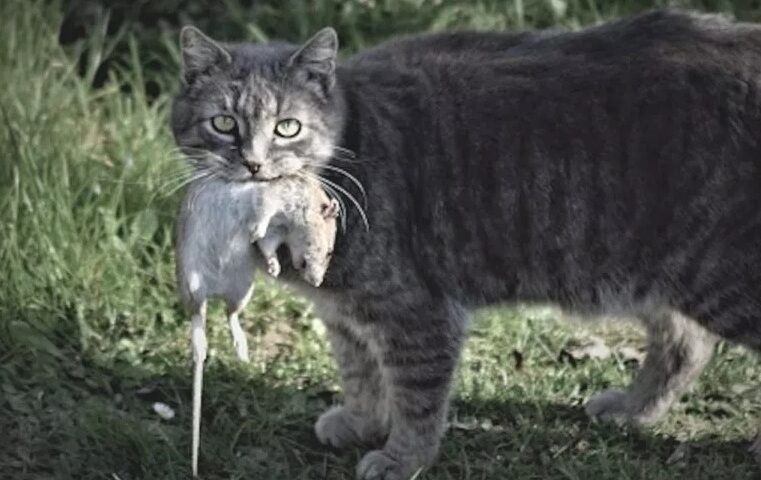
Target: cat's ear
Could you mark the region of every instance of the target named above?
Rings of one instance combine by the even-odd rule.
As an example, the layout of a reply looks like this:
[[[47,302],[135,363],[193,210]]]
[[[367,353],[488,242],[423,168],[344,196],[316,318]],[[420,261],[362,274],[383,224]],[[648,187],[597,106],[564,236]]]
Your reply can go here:
[[[339,214],[340,209],[338,201],[335,199],[331,199],[329,203],[322,204],[321,209],[321,213],[324,219],[337,218]]]
[[[182,53],[183,67],[183,76],[186,82],[190,83],[197,75],[203,73],[213,66],[220,65],[229,64],[232,60],[230,53],[223,47],[196,28],[191,26],[184,26],[180,33],[180,45]]]
[[[288,64],[293,70],[293,74],[303,81],[307,82],[316,87],[324,94],[329,93],[335,82],[335,68],[338,46],[338,38],[336,32],[333,28],[327,27],[318,32],[290,57]]]

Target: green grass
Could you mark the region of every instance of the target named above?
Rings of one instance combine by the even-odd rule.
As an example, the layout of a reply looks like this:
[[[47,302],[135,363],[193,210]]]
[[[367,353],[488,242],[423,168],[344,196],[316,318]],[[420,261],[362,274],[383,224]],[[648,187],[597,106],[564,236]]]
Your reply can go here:
[[[174,188],[182,173],[167,126],[168,94],[177,76],[175,30],[149,34],[129,26],[115,34],[106,32],[105,23],[95,24],[87,38],[64,51],[58,46],[59,8],[47,2],[0,1],[0,274],[0,479],[160,479],[189,478],[190,372],[188,322],[175,299],[171,227],[178,195]],[[740,349],[724,345],[695,389],[656,427],[637,431],[592,424],[583,416],[581,405],[598,389],[626,384],[633,370],[619,355],[603,360],[568,363],[558,356],[570,338],[597,332],[614,348],[642,343],[636,331],[619,327],[579,326],[558,321],[551,310],[515,309],[482,312],[467,345],[456,384],[450,428],[438,464],[424,479],[582,479],[758,478],[761,473],[744,451],[761,414],[761,398],[756,388],[761,369],[755,359]],[[219,309],[212,311],[210,331],[211,354],[206,374],[201,470],[205,479],[293,479],[350,478],[361,451],[335,452],[319,447],[310,429],[318,413],[340,398],[336,375],[319,326],[308,305],[277,285],[261,281],[243,320],[253,346],[254,361],[246,366],[236,362]],[[226,32],[248,38],[302,38],[324,24],[336,24],[349,52],[396,32],[459,28],[508,28],[558,24],[573,27],[664,2],[582,0],[443,2],[408,0],[333,2],[288,2],[288,9],[265,1],[251,12],[228,0]],[[120,54],[109,79],[100,89],[91,87],[99,66],[112,52]],[[178,412],[173,420],[163,421],[150,409],[155,401],[166,402]],[[739,15],[757,19],[760,3],[751,1],[734,3]],[[157,98],[148,98],[144,87],[150,80],[165,87]],[[734,7],[729,1],[701,2],[713,10]],[[682,460],[667,462],[678,447],[688,453]]]

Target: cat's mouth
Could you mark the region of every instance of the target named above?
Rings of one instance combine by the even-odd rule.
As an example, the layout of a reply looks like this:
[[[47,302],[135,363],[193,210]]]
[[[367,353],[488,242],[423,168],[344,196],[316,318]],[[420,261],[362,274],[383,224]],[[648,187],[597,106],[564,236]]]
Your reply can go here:
[[[276,180],[282,177],[282,175],[262,175],[261,171],[251,174],[247,181],[258,182],[266,182]]]
[[[281,176],[268,177],[264,178],[253,176],[249,176],[247,177],[239,180],[241,184],[242,183],[265,183],[279,179]]]

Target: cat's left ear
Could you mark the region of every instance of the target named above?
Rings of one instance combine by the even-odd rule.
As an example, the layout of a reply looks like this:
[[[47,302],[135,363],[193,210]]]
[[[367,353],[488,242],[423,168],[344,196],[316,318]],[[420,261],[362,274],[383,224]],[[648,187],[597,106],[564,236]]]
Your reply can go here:
[[[182,53],[183,65],[183,77],[187,83],[191,83],[193,79],[207,71],[213,66],[218,65],[225,65],[231,63],[232,58],[229,52],[219,44],[196,28],[191,26],[184,26],[180,33],[180,44]]]
[[[322,216],[326,219],[333,218],[337,218],[339,214],[340,209],[338,201],[335,199],[331,199],[329,203],[321,205],[321,212]]]
[[[325,95],[329,93],[335,83],[335,68],[338,46],[338,38],[336,32],[333,28],[327,27],[318,32],[290,57],[288,64],[293,69],[293,73],[300,79],[318,88],[321,93]]]

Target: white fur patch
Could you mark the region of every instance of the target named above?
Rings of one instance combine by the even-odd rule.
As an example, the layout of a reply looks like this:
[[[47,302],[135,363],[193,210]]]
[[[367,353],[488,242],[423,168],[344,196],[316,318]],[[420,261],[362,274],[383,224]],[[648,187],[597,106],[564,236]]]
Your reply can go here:
[[[188,285],[190,293],[196,293],[200,289],[201,285],[201,277],[198,272],[194,271],[189,274]]]

